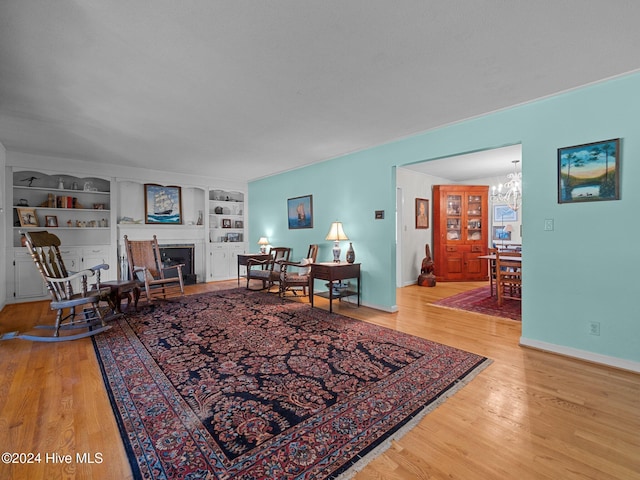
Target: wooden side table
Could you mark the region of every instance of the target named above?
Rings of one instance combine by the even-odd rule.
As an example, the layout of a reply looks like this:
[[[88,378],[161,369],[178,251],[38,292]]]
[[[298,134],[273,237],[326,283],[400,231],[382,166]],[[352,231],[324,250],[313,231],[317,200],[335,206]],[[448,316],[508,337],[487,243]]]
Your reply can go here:
[[[332,313],[332,302],[334,298],[341,298],[349,296],[357,295],[357,305],[360,306],[361,284],[361,280],[360,263],[334,262],[325,262],[321,263],[312,263],[309,284],[311,306],[314,307],[314,284],[316,279],[324,280],[329,282],[329,291],[317,294],[329,299],[330,313]],[[336,290],[334,287],[334,281],[341,281],[347,279],[357,279],[357,290],[354,291],[350,288]]]
[[[138,301],[140,296],[140,288],[135,280],[115,280],[113,281],[100,282],[100,287],[110,287],[110,299],[115,308],[115,313],[122,313],[121,306],[122,298],[127,298],[127,310],[129,310],[132,299],[131,295],[133,292],[133,297],[135,310],[137,310]]]

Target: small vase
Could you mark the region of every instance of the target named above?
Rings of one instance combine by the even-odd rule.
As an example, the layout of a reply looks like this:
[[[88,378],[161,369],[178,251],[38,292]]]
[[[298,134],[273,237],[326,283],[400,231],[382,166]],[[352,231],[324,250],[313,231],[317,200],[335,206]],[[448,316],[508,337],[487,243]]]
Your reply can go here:
[[[355,252],[352,245],[352,243],[351,241],[348,249],[346,253],[346,261],[349,263],[354,263],[355,259]]]

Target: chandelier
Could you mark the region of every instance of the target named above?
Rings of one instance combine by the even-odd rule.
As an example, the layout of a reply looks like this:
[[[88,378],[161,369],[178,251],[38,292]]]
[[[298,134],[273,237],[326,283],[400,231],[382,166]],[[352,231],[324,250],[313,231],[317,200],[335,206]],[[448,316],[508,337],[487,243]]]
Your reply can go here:
[[[497,186],[492,186],[491,193],[491,199],[492,203],[500,203],[507,204],[512,210],[517,211],[519,208],[521,203],[522,189],[522,173],[517,171],[517,165],[521,160],[512,160],[514,167],[513,173],[507,174],[507,180],[503,185],[502,183]]]

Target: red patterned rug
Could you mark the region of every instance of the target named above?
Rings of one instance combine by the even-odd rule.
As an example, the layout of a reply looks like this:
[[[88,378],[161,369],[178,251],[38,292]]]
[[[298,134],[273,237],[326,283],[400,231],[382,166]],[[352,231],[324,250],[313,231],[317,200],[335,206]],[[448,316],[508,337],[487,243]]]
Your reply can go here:
[[[434,342],[328,312],[262,292],[251,292],[241,288],[190,296],[141,308],[139,312],[115,322],[111,330],[92,338],[135,478],[192,479],[304,479],[347,478],[387,445],[392,434],[400,434],[491,362],[486,358]]]
[[[491,295],[490,286],[475,289],[442,299],[434,303],[434,305],[441,306],[478,313],[506,318],[521,321],[521,301],[508,299],[505,299],[502,306],[498,306],[496,297]]]

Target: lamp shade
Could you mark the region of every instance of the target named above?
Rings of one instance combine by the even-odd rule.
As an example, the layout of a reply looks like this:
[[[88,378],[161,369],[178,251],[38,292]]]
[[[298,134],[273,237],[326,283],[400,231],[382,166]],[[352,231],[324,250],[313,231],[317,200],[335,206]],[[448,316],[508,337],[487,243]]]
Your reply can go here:
[[[268,245],[269,243],[267,237],[260,237],[259,241],[258,242],[259,245]]]
[[[326,240],[337,241],[348,240],[348,238],[344,232],[343,227],[341,222],[333,222],[330,227],[330,229],[326,237]]]

